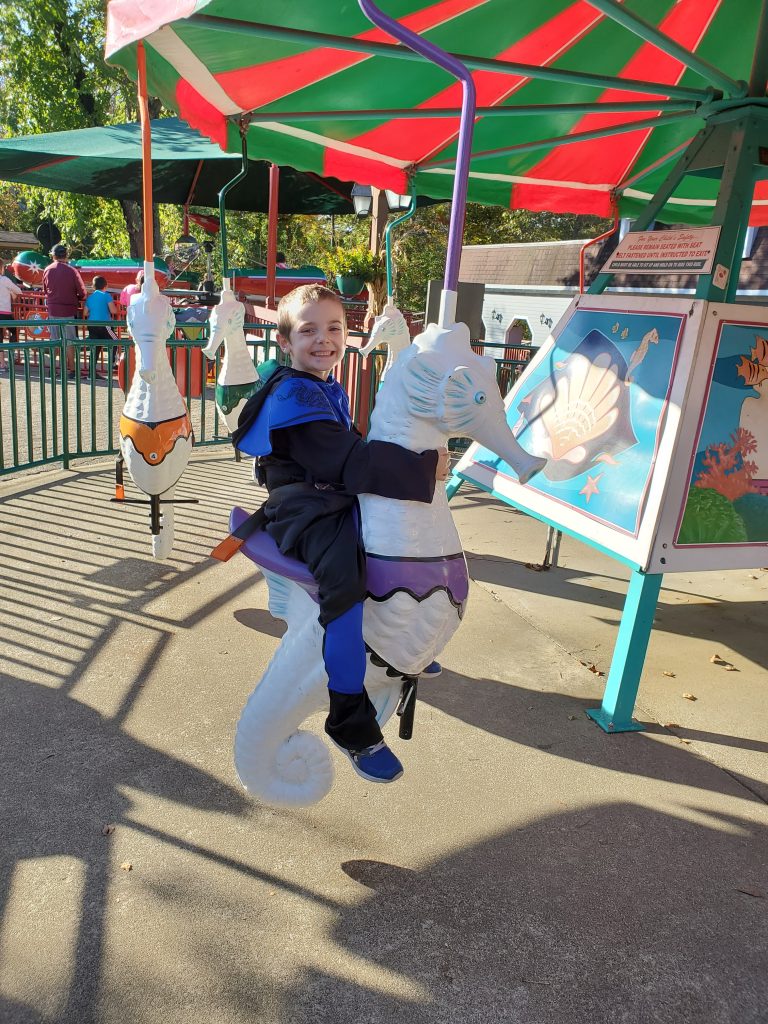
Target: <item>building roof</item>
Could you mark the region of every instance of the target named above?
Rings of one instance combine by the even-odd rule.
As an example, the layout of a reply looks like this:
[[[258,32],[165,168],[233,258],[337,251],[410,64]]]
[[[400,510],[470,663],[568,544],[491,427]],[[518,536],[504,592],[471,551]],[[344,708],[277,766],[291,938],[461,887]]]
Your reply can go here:
[[[39,242],[35,235],[29,232],[22,232],[6,231],[0,230],[0,250],[11,250],[15,252],[27,249],[33,249],[38,248]]]
[[[579,289],[579,254],[583,240],[463,246],[460,273],[460,281],[523,287],[554,287]],[[742,261],[738,290],[749,292],[768,292],[768,229],[758,229],[749,257]],[[689,275],[627,275],[616,275],[613,282],[616,287],[644,290],[657,289],[695,289],[697,278]],[[587,287],[618,243],[615,235],[587,250],[585,264],[585,278]]]

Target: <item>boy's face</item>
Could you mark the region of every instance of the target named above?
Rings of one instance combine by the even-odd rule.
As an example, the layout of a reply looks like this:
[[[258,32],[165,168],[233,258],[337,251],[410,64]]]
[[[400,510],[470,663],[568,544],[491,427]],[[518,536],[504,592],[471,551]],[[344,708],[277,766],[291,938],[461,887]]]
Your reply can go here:
[[[346,326],[343,308],[340,303],[329,298],[307,303],[296,310],[293,326],[288,339],[278,333],[278,340],[282,351],[290,356],[293,368],[309,373],[323,380],[327,379],[330,372],[342,359],[346,342]]]

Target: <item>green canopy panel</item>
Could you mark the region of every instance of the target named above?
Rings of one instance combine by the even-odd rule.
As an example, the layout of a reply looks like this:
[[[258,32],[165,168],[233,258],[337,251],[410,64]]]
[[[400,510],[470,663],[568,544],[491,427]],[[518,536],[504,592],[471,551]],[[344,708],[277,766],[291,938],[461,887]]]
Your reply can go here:
[[[26,136],[0,140],[0,179],[69,192],[141,201],[141,126],[135,122],[106,127]],[[240,170],[241,163],[239,138],[236,157],[226,152],[175,117],[152,121],[153,195],[155,202],[182,205],[191,197],[191,205],[218,208],[218,190]],[[280,213],[323,214],[353,213],[349,183],[299,172],[285,166],[280,172],[279,207]],[[247,178],[227,194],[227,209],[267,212],[269,207],[269,165],[262,160],[252,160]]]
[[[522,209],[610,215],[614,190],[619,189],[621,214],[634,215],[658,189],[674,159],[713,113],[742,102],[760,29],[759,0],[545,0],[515,4],[502,0],[386,0],[387,13],[432,42],[460,56],[474,73],[480,111],[475,126],[468,199]],[[108,10],[107,58],[136,77],[136,42],[145,40],[149,91],[229,152],[240,151],[238,118],[247,115],[249,150],[281,165],[394,190],[447,199],[452,191],[461,87],[443,71],[411,53],[372,25],[351,0],[296,0],[275,6],[274,0],[142,0],[111,0]],[[709,220],[718,190],[717,178],[689,178],[667,204],[659,219],[696,222]],[[759,182],[751,222],[768,224],[768,184]],[[765,103],[764,81],[757,103]]]

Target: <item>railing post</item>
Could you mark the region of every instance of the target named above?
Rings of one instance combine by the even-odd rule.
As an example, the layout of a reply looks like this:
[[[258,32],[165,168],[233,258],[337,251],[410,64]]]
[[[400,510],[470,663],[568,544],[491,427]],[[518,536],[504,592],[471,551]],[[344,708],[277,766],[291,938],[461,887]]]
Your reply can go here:
[[[66,361],[66,340],[62,326],[59,324],[58,331],[59,363],[61,372],[62,418],[62,463],[65,470],[69,469],[70,457],[68,390],[68,381]]]

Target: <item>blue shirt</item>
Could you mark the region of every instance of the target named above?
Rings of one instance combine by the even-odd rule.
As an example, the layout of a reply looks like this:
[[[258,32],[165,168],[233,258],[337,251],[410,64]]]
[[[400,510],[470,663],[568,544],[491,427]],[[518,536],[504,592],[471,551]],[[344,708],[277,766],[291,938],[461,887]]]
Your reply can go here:
[[[112,300],[111,293],[105,290],[101,291],[95,290],[86,300],[85,304],[88,310],[88,319],[98,322],[111,320],[112,316],[109,309],[109,304]]]

